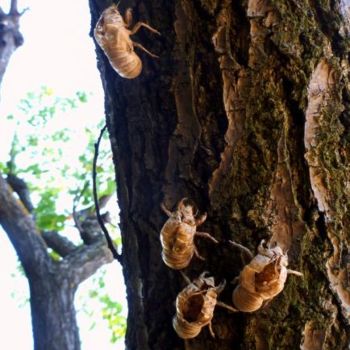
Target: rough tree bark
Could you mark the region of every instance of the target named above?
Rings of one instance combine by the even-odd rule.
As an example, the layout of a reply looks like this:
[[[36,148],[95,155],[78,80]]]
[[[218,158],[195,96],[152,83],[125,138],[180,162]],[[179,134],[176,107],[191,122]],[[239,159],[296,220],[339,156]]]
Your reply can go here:
[[[80,350],[80,341],[74,306],[74,294],[79,284],[96,272],[98,268],[114,260],[112,255],[98,226],[92,210],[89,216],[87,210],[76,213],[78,218],[82,221],[80,225],[85,228],[79,231],[84,242],[90,242],[79,247],[60,235],[56,232],[39,232],[32,214],[33,208],[27,186],[23,180],[11,173],[4,179],[0,172],[0,224],[8,236],[15,249],[29,282],[32,323],[35,350]],[[19,20],[20,14],[17,9],[17,0],[12,0],[10,10],[7,15],[0,7],[0,84],[11,56],[15,50],[22,42],[22,37],[19,31]],[[54,261],[49,254],[48,248],[52,249],[62,258],[58,261]]]
[[[144,65],[142,75],[134,80],[122,79],[113,71],[101,50],[97,48],[98,64],[104,85],[106,113],[116,168],[123,246],[124,274],[127,288],[129,311],[126,345],[128,350],[201,349],[297,349],[312,350],[348,348],[350,341],[350,236],[349,232],[350,184],[349,172],[350,158],[349,1],[249,0],[124,0],[120,5],[121,12],[132,6],[135,19],[148,22],[163,34],[160,39],[145,31],[139,33],[136,40],[161,57],[156,61],[140,53]],[[205,263],[194,258],[186,273],[192,277],[207,269],[218,280],[231,281],[243,267],[239,252],[228,245],[226,240],[233,239],[254,250],[263,238],[276,240],[288,253],[291,268],[302,271],[305,278],[289,277],[283,292],[264,308],[252,314],[232,314],[223,310],[216,310],[213,325],[215,340],[205,328],[196,339],[184,342],[178,338],[172,329],[171,322],[175,311],[174,300],[184,284],[178,272],[168,269],[161,260],[159,232],[166,219],[160,208],[162,200],[170,209],[184,196],[192,198],[209,217],[202,227],[222,242],[218,247],[208,242],[198,242],[199,249],[206,258]],[[112,1],[90,0],[93,27],[102,11]],[[229,304],[233,287],[228,285],[221,298]]]

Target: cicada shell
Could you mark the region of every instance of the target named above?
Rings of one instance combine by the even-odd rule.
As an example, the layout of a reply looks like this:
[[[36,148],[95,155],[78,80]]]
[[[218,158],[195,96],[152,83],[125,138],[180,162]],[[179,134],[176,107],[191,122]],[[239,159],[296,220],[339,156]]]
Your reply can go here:
[[[96,25],[94,32],[94,36],[98,44],[103,50],[108,58],[111,65],[114,69],[121,77],[129,79],[135,78],[141,73],[142,67],[142,62],[138,55],[134,52],[134,46],[138,47],[153,57],[158,57],[151,53],[140,44],[133,42],[129,36],[134,34],[142,27],[144,27],[155,33],[159,34],[159,32],[145,23],[139,22],[135,25],[133,29],[128,29],[132,21],[131,9],[127,9],[125,19],[123,17],[120,13],[117,5],[114,4],[103,11]]]
[[[288,257],[278,245],[271,247],[269,244],[266,248],[264,245],[264,241],[262,241],[258,249],[258,254],[252,259],[250,263],[245,266],[241,272],[239,278],[239,282],[233,293],[233,303],[236,308],[243,312],[253,312],[261,308],[264,303],[271,300],[282,291],[286,282],[288,274],[294,274],[299,276],[303,276],[300,272],[287,269],[288,263]]]
[[[215,287],[215,282],[213,277],[206,277],[206,272],[185,287],[178,295],[176,301],[176,314],[173,320],[173,326],[176,332],[181,338],[186,339],[194,338],[200,333],[202,328],[207,325],[209,326],[210,333],[214,336],[211,326],[211,321],[213,317],[215,307],[217,303],[217,298],[225,286],[225,282]]]
[[[162,256],[163,260],[168,267],[178,270],[182,269],[188,266],[194,254],[201,259],[204,259],[199,254],[194,243],[194,239],[195,235],[202,236],[210,239],[217,244],[219,242],[209,234],[205,232],[198,232],[196,228],[206,220],[206,214],[198,217],[193,205],[184,197],[178,204],[177,208],[174,212],[170,212],[163,204],[162,208],[169,218],[165,223],[160,233],[160,237],[162,248]]]

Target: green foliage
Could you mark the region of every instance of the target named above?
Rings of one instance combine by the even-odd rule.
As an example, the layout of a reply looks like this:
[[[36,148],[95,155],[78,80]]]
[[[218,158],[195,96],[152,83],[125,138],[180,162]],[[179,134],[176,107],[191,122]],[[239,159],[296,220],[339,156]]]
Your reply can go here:
[[[114,343],[125,336],[126,328],[126,321],[125,317],[121,315],[122,309],[122,305],[116,301],[112,301],[107,295],[101,297],[100,301],[106,305],[103,307],[102,312],[103,319],[104,319],[108,322],[108,326],[112,332],[111,342]]]
[[[97,139],[102,122],[101,120],[85,127],[82,135],[77,133],[75,126],[78,117],[74,112],[88,102],[88,93],[77,91],[73,97],[56,97],[53,90],[43,86],[39,92],[30,92],[20,101],[17,113],[13,113],[7,116],[7,121],[13,125],[14,134],[10,152],[10,159],[5,163],[0,161],[0,170],[6,174],[13,173],[24,179],[30,187],[33,198],[38,228],[44,230],[52,230],[59,231],[63,230],[72,210],[73,201],[76,196],[81,195],[81,205],[86,206],[93,206],[92,185],[89,181],[86,187],[87,179],[91,180],[92,164],[94,149],[94,143]],[[98,189],[101,196],[115,192],[114,172],[110,154],[109,144],[105,142],[100,148],[98,171]],[[68,202],[72,204],[67,208]]]
[[[39,202],[36,207],[36,222],[39,229],[46,230],[58,231],[63,230],[66,219],[66,215],[60,215],[56,214],[57,209],[56,208],[56,202],[58,198],[59,193],[59,189],[52,188],[48,188],[46,191],[41,194]]]
[[[39,230],[58,231],[62,234],[71,231],[73,203],[77,204],[77,210],[87,207],[93,207],[92,182],[92,164],[94,152],[94,146],[104,122],[99,120],[89,124],[78,119],[82,116],[74,113],[88,103],[89,97],[85,92],[79,91],[72,97],[57,97],[50,88],[44,87],[38,92],[29,92],[19,103],[18,111],[7,116],[6,121],[13,130],[12,144],[8,161],[0,161],[0,171],[6,174],[14,174],[23,179],[30,188],[31,196],[35,209],[36,224]],[[84,312],[89,315],[99,312],[96,318],[105,320],[111,332],[111,342],[115,342],[125,336],[126,320],[122,312],[122,305],[109,297],[104,281],[105,276],[103,272],[95,281],[93,286],[89,293],[90,299],[84,303]],[[97,170],[97,185],[99,197],[115,193],[115,185],[113,165],[108,137],[105,133],[104,139],[100,146]],[[121,241],[119,233],[115,227],[111,226],[110,231],[113,240],[120,245]],[[57,253],[49,249],[48,251],[53,260],[58,262],[61,258]],[[16,292],[14,296],[23,305],[27,300]],[[97,303],[96,310],[91,307],[91,298]]]
[[[62,259],[60,255],[55,252],[54,250],[50,249],[49,250],[49,254],[54,261],[60,261]]]
[[[122,304],[114,300],[107,294],[105,290],[105,271],[101,270],[98,276],[94,281],[95,288],[91,289],[89,293],[90,298],[97,300],[100,305],[101,314],[103,319],[107,322],[108,326],[112,333],[110,341],[114,343],[121,339],[125,336],[126,328],[126,318],[123,314],[123,309]],[[95,323],[91,323],[91,328],[95,327]]]

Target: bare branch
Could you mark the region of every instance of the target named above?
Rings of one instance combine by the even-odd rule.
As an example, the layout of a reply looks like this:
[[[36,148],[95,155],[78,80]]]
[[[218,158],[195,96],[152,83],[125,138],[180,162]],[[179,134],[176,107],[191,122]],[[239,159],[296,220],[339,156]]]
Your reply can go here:
[[[12,15],[17,15],[19,14],[18,9],[18,1],[16,0],[11,0],[10,10],[9,14]]]
[[[48,246],[56,252],[62,257],[64,257],[75,251],[77,248],[70,240],[53,231],[46,231],[42,233],[42,236]]]
[[[97,183],[96,179],[97,175],[96,168],[100,143],[104,132],[107,128],[107,124],[102,129],[101,131],[98,139],[94,146],[95,146],[95,152],[93,162],[93,175],[92,173],[93,181],[93,194],[96,211],[96,214],[98,222],[104,234],[107,241],[108,246],[112,253],[114,258],[120,263],[122,264],[122,255],[118,253],[115,247],[107,229],[104,224],[103,220],[100,213],[100,208],[97,193]]]
[[[86,246],[84,245],[69,255],[60,262],[61,273],[69,276],[71,283],[77,286],[83,281],[93,275],[99,268],[105,264],[113,261],[113,255],[111,252],[102,236],[101,235],[101,239],[94,243],[90,245]]]
[[[36,228],[33,218],[23,204],[14,197],[7,183],[0,173],[0,224],[4,229],[12,243],[23,266],[27,275],[36,274],[45,274],[51,261],[47,253],[46,245]]]
[[[78,204],[81,197],[83,195],[87,188],[90,182],[86,181],[83,188],[80,193],[76,195],[73,201],[73,207],[72,212],[73,218],[75,225],[79,232],[81,239],[84,240],[82,232],[83,232],[83,230],[81,226],[81,224],[76,211],[77,204]]]
[[[7,182],[11,187],[18,195],[23,204],[27,210],[31,213],[33,212],[34,208],[31,200],[30,195],[29,189],[26,183],[23,179],[21,179],[15,175],[10,173],[7,177],[6,180]]]
[[[21,17],[25,12],[29,10],[29,8],[28,7],[23,9],[24,10],[18,11],[18,1],[16,0],[12,0],[11,3],[10,10],[8,15],[15,18],[18,22],[19,17]]]

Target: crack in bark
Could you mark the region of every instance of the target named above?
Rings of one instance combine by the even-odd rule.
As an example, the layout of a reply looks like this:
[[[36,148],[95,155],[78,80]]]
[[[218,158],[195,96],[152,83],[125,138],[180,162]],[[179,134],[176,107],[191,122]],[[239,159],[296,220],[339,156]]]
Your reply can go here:
[[[310,180],[319,211],[324,213],[327,230],[327,234],[333,248],[333,252],[326,264],[328,278],[330,283],[330,287],[341,302],[343,315],[348,321],[350,316],[350,291],[348,287],[348,271],[347,266],[341,266],[342,262],[342,239],[346,239],[343,235],[342,221],[339,217],[340,213],[339,201],[341,197],[335,197],[336,192],[333,186],[338,182],[342,183],[346,179],[341,168],[332,174],[329,170],[329,164],[325,152],[326,141],[320,138],[327,124],[327,113],[333,113],[334,117],[339,116],[342,110],[338,107],[335,111],[333,106],[337,103],[335,86],[336,87],[337,76],[331,64],[327,58],[321,59],[313,72],[309,85],[308,94],[308,106],[306,112],[305,135],[305,146],[306,152],[305,157],[309,166]],[[328,141],[332,151],[337,155],[341,129],[340,127],[338,132],[334,132],[334,136]],[[340,120],[336,121],[340,124]]]

